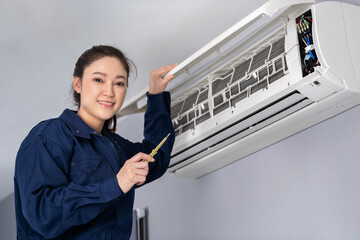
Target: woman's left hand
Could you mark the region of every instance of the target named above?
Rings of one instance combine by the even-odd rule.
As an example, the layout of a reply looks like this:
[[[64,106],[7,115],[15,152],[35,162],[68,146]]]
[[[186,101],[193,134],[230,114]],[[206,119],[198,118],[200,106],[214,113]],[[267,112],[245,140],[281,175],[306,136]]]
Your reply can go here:
[[[164,66],[155,70],[151,71],[150,75],[149,88],[149,94],[157,94],[162,93],[165,89],[167,85],[174,77],[174,75],[169,75],[164,78],[160,77],[167,73],[179,64],[174,64],[172,65]]]

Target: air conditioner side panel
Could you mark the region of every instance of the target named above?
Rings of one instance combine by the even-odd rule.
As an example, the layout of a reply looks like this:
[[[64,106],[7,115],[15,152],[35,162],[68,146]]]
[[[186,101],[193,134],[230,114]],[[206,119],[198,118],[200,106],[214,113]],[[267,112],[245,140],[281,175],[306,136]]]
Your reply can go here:
[[[360,43],[359,45],[360,39],[360,28],[358,24],[359,22],[360,11],[360,7],[354,7],[353,5],[347,4],[342,4],[343,8],[343,13],[345,25],[345,29],[347,36],[348,43],[348,47],[350,54],[352,65],[355,72],[355,75],[358,80],[360,79]],[[359,89],[360,89],[360,82],[358,81],[357,81]],[[358,23],[356,24],[353,23]]]
[[[314,19],[313,28],[313,38],[315,47],[321,64],[324,69],[329,72],[338,79],[340,85],[342,86],[341,79],[345,80],[348,88],[354,91],[359,91],[359,85],[353,68],[353,64],[351,58],[351,54],[356,48],[350,48],[349,41],[358,44],[360,40],[360,36],[358,28],[355,31],[354,27],[359,25],[359,21],[360,11],[358,7],[351,6],[353,10],[349,11],[349,5],[341,2],[321,2],[312,7]],[[346,14],[350,13],[353,15],[357,14],[357,17],[347,17],[348,19],[345,24],[344,17],[343,7],[347,8]],[[349,29],[350,31],[354,30],[354,33],[348,34],[346,26],[354,26]]]

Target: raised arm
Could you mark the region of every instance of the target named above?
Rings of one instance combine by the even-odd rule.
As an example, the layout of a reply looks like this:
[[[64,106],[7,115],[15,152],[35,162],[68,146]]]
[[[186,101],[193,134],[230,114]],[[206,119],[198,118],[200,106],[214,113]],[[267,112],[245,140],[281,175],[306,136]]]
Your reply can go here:
[[[162,79],[163,75],[173,69],[177,64],[162,67],[150,73],[149,90],[147,95],[148,99],[147,104],[147,110],[145,114],[144,129],[144,139],[142,143],[132,143],[119,137],[118,141],[127,149],[129,155],[126,157],[130,158],[139,152],[149,154],[162,140],[166,136],[170,133],[170,135],[167,140],[159,150],[157,154],[154,157],[155,161],[151,161],[144,167],[148,173],[145,181],[141,181],[137,182],[136,186],[140,186],[144,183],[148,183],[162,176],[166,171],[170,161],[170,156],[174,142],[175,135],[170,116],[170,108],[171,102],[170,93],[164,91],[167,85],[174,77],[172,74]],[[126,166],[129,160],[123,165]]]

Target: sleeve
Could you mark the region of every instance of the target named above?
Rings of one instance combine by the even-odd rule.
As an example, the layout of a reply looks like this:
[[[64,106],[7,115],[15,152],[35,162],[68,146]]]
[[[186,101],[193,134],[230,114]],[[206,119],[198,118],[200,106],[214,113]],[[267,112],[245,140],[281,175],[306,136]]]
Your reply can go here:
[[[58,236],[65,232],[73,226],[84,224],[98,216],[108,205],[113,200],[124,195],[117,183],[116,177],[95,184],[84,186],[75,184],[70,182],[66,174],[70,157],[68,151],[66,151],[56,142],[38,135],[25,147],[20,149],[16,159],[15,180],[17,182],[21,201],[21,209],[24,217],[33,229],[42,235],[47,238],[53,238]]]
[[[175,139],[175,134],[170,115],[170,107],[171,101],[169,92],[165,92],[153,95],[147,94],[148,99],[147,102],[147,108],[144,121],[144,140],[140,143],[132,143],[128,141],[125,141],[126,147],[130,154],[128,157],[131,157],[139,152],[150,154],[153,149],[170,133],[170,135],[154,157],[155,162],[149,162],[149,171],[146,182],[142,185],[140,187],[162,176],[166,171],[169,165],[171,153]]]

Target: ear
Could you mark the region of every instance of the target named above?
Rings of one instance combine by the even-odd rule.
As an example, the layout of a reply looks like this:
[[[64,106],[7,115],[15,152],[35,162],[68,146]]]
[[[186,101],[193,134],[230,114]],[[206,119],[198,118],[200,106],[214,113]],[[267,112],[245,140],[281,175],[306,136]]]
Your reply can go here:
[[[76,92],[80,94],[81,92],[81,82],[79,77],[74,77],[73,80],[73,87]]]

